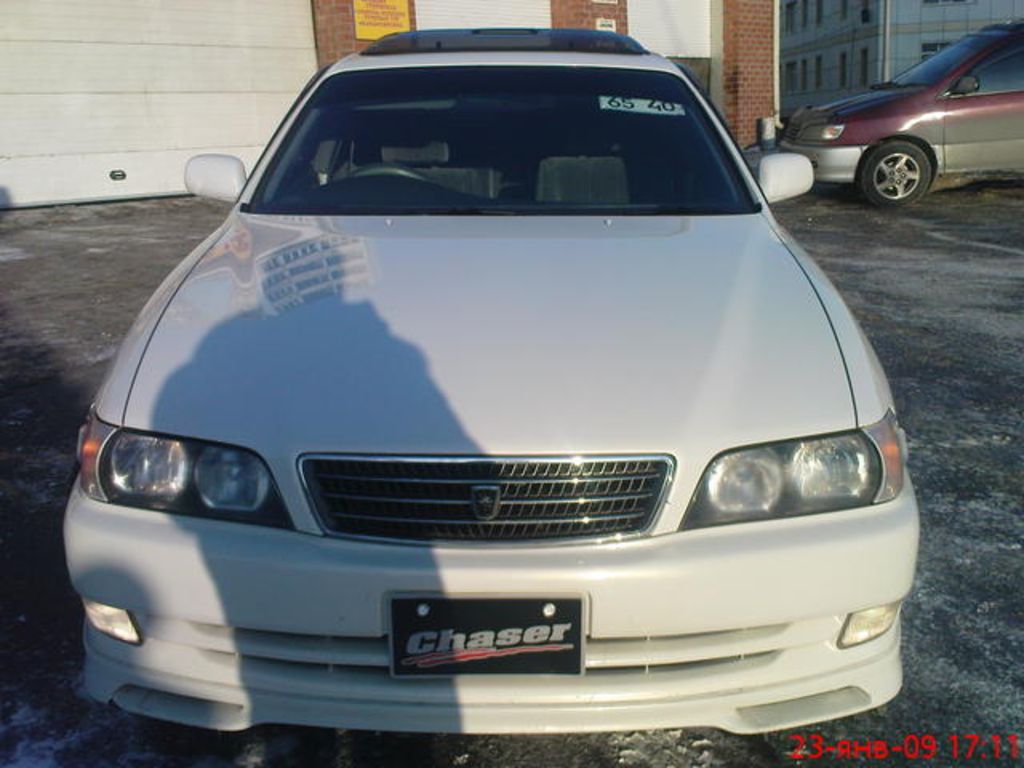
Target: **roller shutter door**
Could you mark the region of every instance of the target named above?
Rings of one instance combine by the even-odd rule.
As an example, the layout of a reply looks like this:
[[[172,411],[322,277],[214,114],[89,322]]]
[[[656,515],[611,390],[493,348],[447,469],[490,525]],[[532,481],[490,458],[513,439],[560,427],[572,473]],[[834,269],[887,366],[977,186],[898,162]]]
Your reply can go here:
[[[16,0],[4,0],[0,20],[0,110],[0,207],[181,192],[184,162],[193,154],[212,151],[239,155],[250,168],[298,91],[316,68],[310,0]]]

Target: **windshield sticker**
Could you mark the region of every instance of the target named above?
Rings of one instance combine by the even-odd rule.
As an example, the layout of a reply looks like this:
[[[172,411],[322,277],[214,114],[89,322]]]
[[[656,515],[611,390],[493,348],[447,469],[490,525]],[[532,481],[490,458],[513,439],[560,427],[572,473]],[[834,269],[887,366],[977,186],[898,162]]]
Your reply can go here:
[[[599,106],[601,110],[609,110],[661,116],[685,116],[685,109],[682,104],[645,98],[618,96],[607,96],[601,95],[599,99]]]

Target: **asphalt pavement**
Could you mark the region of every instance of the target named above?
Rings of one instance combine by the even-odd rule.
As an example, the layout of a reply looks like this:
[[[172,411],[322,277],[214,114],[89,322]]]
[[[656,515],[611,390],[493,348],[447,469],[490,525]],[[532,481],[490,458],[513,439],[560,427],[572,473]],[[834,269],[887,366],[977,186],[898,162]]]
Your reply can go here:
[[[0,765],[35,766],[515,766],[583,767],[713,766],[772,767],[789,765],[790,732],[743,738],[708,729],[573,736],[513,737],[414,736],[263,726],[240,734],[219,734],[149,721],[88,700],[81,691],[80,607],[68,584],[61,543],[61,518],[73,464],[76,431],[120,339],[147,298],[177,261],[221,222],[227,207],[187,198],[0,212]],[[897,211],[873,210],[845,189],[827,187],[776,207],[776,215],[818,260],[857,315],[888,373],[910,446],[910,465],[922,511],[922,545],[916,586],[904,610],[905,689],[892,703],[869,713],[798,730],[832,743],[840,739],[903,741],[932,734],[941,752],[929,765],[972,764],[951,760],[951,734],[1024,734],[1024,206],[1024,181],[1009,179],[934,192],[914,207]],[[899,765],[904,760],[833,760],[843,765]],[[835,563],[854,577],[873,563]]]

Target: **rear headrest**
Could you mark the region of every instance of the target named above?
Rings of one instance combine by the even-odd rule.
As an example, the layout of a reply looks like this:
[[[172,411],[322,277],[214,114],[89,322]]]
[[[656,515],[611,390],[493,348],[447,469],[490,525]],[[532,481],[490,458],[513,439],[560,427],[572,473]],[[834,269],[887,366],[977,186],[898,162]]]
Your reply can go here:
[[[543,159],[539,164],[536,197],[538,202],[555,202],[579,204],[625,204],[629,202],[629,191],[626,170],[622,158],[615,156],[557,156]]]

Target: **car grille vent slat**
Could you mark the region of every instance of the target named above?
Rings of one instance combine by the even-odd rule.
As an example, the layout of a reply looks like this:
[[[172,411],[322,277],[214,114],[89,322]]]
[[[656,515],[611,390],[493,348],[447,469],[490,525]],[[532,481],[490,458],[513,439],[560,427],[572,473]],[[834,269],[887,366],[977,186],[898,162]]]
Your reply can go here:
[[[329,533],[418,541],[522,541],[636,534],[650,527],[672,475],[673,461],[669,456],[616,458],[514,459],[480,459],[320,456],[304,458],[301,468],[320,519]]]

